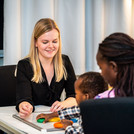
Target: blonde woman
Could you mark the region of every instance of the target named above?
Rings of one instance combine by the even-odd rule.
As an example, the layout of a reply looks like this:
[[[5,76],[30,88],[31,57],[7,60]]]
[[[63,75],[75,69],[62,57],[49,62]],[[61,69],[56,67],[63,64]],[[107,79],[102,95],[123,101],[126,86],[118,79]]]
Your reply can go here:
[[[16,101],[16,108],[22,118],[27,116],[31,114],[34,110],[34,105],[44,105],[51,106],[51,107],[50,111],[53,112],[57,111],[66,107],[70,107],[71,106],[76,105],[74,86],[74,83],[76,79],[73,67],[70,61],[68,56],[64,55],[61,54],[61,40],[60,31],[57,25],[53,20],[49,18],[44,18],[46,19],[41,19],[36,23],[32,34],[30,50],[28,56],[18,62],[16,75],[17,79]],[[66,94],[66,98],[65,100],[61,102],[60,99],[61,94],[64,88],[65,88]]]

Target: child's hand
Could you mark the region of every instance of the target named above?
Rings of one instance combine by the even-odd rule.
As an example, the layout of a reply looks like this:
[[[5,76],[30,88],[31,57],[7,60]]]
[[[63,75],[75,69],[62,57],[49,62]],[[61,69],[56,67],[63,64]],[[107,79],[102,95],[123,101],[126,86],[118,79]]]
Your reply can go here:
[[[43,123],[45,123],[49,121],[49,119],[53,118],[52,117],[51,114],[46,114],[40,113],[42,114],[37,115],[36,120],[41,119],[39,118],[44,118],[45,119]]]
[[[65,119],[62,119],[61,122],[63,126],[64,129],[67,129],[65,128],[73,124],[73,122],[69,120]]]
[[[19,114],[21,118],[24,118],[28,116],[32,113],[33,109],[33,106],[28,102],[24,101],[25,102],[21,102],[19,105]]]

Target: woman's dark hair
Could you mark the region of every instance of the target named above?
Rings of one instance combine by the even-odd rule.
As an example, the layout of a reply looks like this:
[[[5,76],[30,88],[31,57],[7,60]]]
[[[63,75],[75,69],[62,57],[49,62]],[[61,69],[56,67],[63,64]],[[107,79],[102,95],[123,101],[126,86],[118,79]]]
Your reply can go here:
[[[94,98],[96,95],[105,91],[108,89],[108,85],[104,80],[100,73],[96,72],[87,72],[79,76],[79,79],[82,79],[82,81],[79,86],[79,89],[81,89],[81,92],[84,94],[88,93],[90,96],[90,98]]]
[[[100,52],[105,59],[109,62],[109,61],[113,61],[117,64],[118,70],[116,81],[115,90],[115,96],[121,96],[119,97],[126,96],[134,96],[134,39],[133,39],[129,36],[123,33],[114,33],[109,36],[105,38],[103,42],[99,44],[99,47],[98,52]]]

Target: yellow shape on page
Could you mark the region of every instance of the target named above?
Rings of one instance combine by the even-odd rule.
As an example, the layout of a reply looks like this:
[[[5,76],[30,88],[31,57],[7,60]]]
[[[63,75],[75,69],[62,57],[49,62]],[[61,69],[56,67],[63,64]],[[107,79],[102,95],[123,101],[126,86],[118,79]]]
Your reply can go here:
[[[54,117],[50,119],[49,122],[59,122],[60,120],[60,118],[58,117]]]

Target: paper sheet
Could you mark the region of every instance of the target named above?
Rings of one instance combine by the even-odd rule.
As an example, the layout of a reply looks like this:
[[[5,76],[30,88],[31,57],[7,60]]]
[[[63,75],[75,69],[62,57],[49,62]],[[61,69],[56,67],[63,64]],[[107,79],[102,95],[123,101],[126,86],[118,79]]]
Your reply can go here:
[[[30,126],[36,128],[34,129],[38,129],[39,130],[41,128],[43,128],[39,131],[46,132],[59,131],[63,131],[64,133],[64,130],[60,129],[58,129],[54,128],[53,124],[56,122],[48,122],[44,124],[45,123],[38,123],[36,120],[36,116],[41,113],[37,112],[34,112],[36,113],[33,113],[28,117],[24,119],[21,119],[19,115],[18,114],[14,114],[13,117],[19,120],[24,123],[25,123]],[[51,113],[49,112],[42,112],[45,113]],[[38,128],[38,127],[41,127],[39,129]]]

